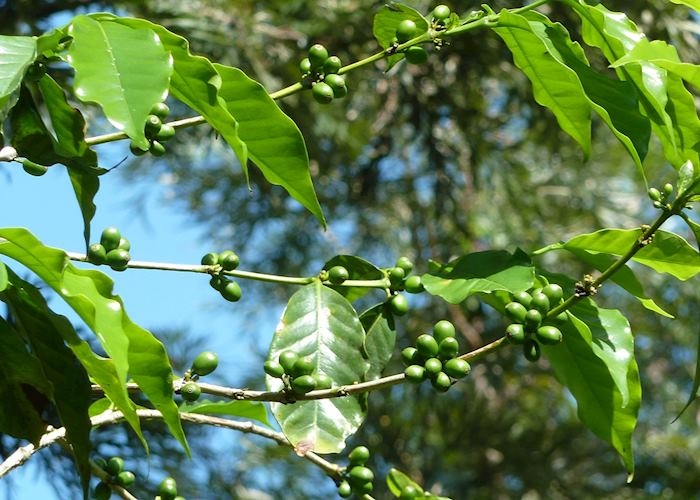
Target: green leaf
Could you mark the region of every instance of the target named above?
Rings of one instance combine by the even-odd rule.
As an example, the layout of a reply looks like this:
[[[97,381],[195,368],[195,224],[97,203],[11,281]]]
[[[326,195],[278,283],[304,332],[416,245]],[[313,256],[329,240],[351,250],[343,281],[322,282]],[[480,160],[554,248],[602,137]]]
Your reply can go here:
[[[700,171],[696,174],[694,165],[691,161],[687,161],[678,171],[679,176],[676,187],[677,196],[686,196],[693,193],[693,187],[699,187],[698,183],[700,180]]]
[[[422,281],[425,288],[430,294],[439,296],[451,303],[456,304],[461,302],[471,295],[480,292],[490,292],[501,290],[513,293],[529,289],[534,281],[534,269],[528,256],[522,250],[518,250],[513,254],[503,251],[488,251],[469,254],[443,265],[431,262],[431,269],[429,273],[422,276]]]
[[[400,497],[403,489],[407,486],[412,486],[422,495],[425,493],[422,487],[405,474],[397,469],[393,468],[387,473],[386,479],[387,485],[389,489],[396,497]]]
[[[660,230],[654,234],[652,242],[642,248],[633,256],[632,260],[649,267],[660,273],[668,273],[680,280],[684,281],[691,278],[700,272],[700,253],[692,247],[681,237],[673,233]],[[641,234],[641,229],[626,230],[622,229],[604,229],[596,232],[577,236],[567,242],[549,246],[548,250],[562,249],[571,250],[583,250],[593,254],[602,253],[621,256],[625,254],[637,241]]]
[[[66,438],[71,447],[81,479],[85,498],[87,498],[90,476],[89,456],[92,448],[90,441],[91,424],[88,413],[92,397],[91,386],[86,369],[81,366],[73,353],[65,344],[62,336],[45,312],[48,308],[45,303],[35,305],[30,302],[13,299],[12,309],[20,330],[28,341],[32,351],[39,359],[45,378],[52,382],[54,390],[52,399],[62,424],[66,429]],[[14,275],[12,292],[22,289],[26,291],[31,286]]]
[[[48,166],[59,162],[61,158],[54,152],[54,140],[45,125],[37,109],[30,91],[23,85],[20,90],[18,102],[11,111],[9,117],[11,132],[10,142],[20,156],[40,164]]]
[[[576,73],[592,108],[608,126],[629,153],[643,177],[645,176],[642,162],[647,154],[651,128],[649,120],[639,112],[639,103],[634,88],[629,82],[611,79],[597,72],[591,68],[583,50],[577,42],[572,41],[566,28],[559,23],[554,23],[542,14],[533,11],[525,14],[526,18],[530,20],[533,31],[547,46],[549,53]]]
[[[39,413],[42,409],[40,405],[43,399],[50,398],[53,394],[53,386],[45,377],[38,359],[28,352],[21,336],[10,324],[0,317],[0,376],[3,382],[0,386],[0,432],[22,439],[26,439],[37,444],[47,425],[42,419]],[[33,406],[36,401],[37,407]],[[43,394],[44,398],[38,395]]]
[[[69,105],[62,89],[49,75],[43,75],[39,82],[40,89],[51,120],[52,127],[57,137],[53,142],[54,151],[66,159],[61,159],[68,169],[72,185],[82,214],[84,227],[84,238],[87,249],[90,239],[90,223],[96,212],[94,198],[99,188],[99,181],[98,176],[106,171],[97,167],[97,155],[87,145],[85,141],[86,123],[80,111]]]
[[[248,401],[214,401],[201,399],[193,403],[183,403],[180,407],[180,412],[187,413],[222,415],[249,419],[253,419],[270,427],[266,408],[264,404],[258,402]]]
[[[301,356],[313,356],[315,372],[328,375],[336,386],[352,384],[363,380],[369,364],[363,355],[365,334],[356,312],[344,297],[317,281],[300,289],[291,297],[273,337],[267,359],[277,359],[282,351],[293,350]],[[272,411],[287,438],[296,448],[319,453],[338,453],[343,449],[345,440],[357,430],[366,416],[357,396],[330,399],[302,401],[291,404],[271,403]],[[283,390],[283,380],[267,376],[267,387],[273,391]]]
[[[5,264],[1,261],[0,262],[0,292],[4,291],[8,286],[9,284],[7,268]]]
[[[391,314],[386,308],[384,304],[379,304],[369,309],[360,315],[360,321],[366,333],[365,346],[369,362],[369,367],[364,380],[375,380],[381,377],[386,366],[392,357],[396,341],[396,334],[394,320]]]
[[[676,4],[683,5],[684,5],[693,9],[699,12],[700,12],[700,0],[672,0],[670,1]]]
[[[641,110],[651,121],[652,129],[661,141],[666,158],[677,168],[688,158],[682,158],[677,147],[673,119],[665,109],[668,101],[667,88],[667,73],[662,69],[650,63],[644,62],[627,67],[616,68],[617,76],[622,80],[629,81],[634,87],[641,104]],[[600,49],[608,61],[612,64],[632,50],[645,36],[624,13],[610,11],[602,4],[588,5],[585,0],[563,0],[582,18],[582,30],[583,40],[589,45]]]
[[[91,418],[105,412],[110,409],[113,405],[112,401],[106,397],[97,400],[91,404],[89,408],[88,413]]]
[[[323,267],[323,270],[328,270],[335,266],[342,266],[347,269],[350,280],[377,280],[385,277],[383,272],[371,263],[364,259],[353,255],[337,255],[326,262]],[[348,301],[353,302],[367,294],[370,290],[364,287],[331,286],[330,287],[345,297]]]
[[[395,37],[397,27],[403,20],[411,20],[415,22],[417,28],[416,32],[416,36],[426,32],[429,27],[428,21],[416,10],[406,5],[394,2],[391,2],[379,9],[373,20],[373,33],[380,46],[384,49],[388,48],[392,45],[392,41]],[[387,57],[387,71],[403,58],[403,54],[395,54]]]
[[[172,433],[189,453],[179,418],[177,407],[173,399],[172,370],[164,346],[149,332],[133,323],[126,314],[121,298],[112,294],[113,281],[101,272],[80,270],[69,263],[66,255],[63,251],[46,247],[25,229],[0,229],[0,248],[0,252],[20,262],[33,271],[62,297],[76,312],[97,336],[105,350],[114,362],[120,381],[125,381],[127,372],[138,384],[145,395],[163,415],[164,420]]]
[[[591,104],[575,71],[570,68],[550,53],[548,46],[535,32],[541,30],[541,23],[536,23],[534,27],[524,16],[513,14],[504,9],[499,14],[497,27],[492,28],[503,40],[511,52],[516,66],[521,69],[532,83],[534,99],[541,105],[551,110],[555,116],[561,128],[580,144],[586,158],[590,155],[591,141]]]
[[[173,66],[172,59],[154,31],[147,28],[133,28],[109,21],[99,21],[87,16],[76,16],[67,31],[74,38],[69,48],[67,61],[75,68],[75,94],[81,101],[98,103],[113,126],[125,132],[139,148],[148,149],[148,143],[144,133],[144,125],[152,105],[165,99]]]
[[[633,338],[628,322],[618,311],[599,309],[589,300],[574,307],[569,315],[570,321],[560,326],[565,337],[563,343],[557,346],[543,346],[543,351],[550,361],[558,380],[568,388],[577,402],[579,419],[597,436],[613,445],[624,462],[631,480],[634,470],[632,438],[641,401],[641,389],[637,365],[634,357]]]
[[[218,94],[222,84],[221,77],[209,60],[204,57],[192,55],[189,50],[189,43],[186,39],[171,32],[161,26],[142,19],[116,17],[110,14],[101,13],[90,16],[101,21],[110,21],[134,28],[146,28],[155,32],[173,59],[173,72],[170,79],[170,91],[172,95],[196,111],[224,138],[234,151],[247,178],[248,178],[247,163],[248,156],[247,147],[238,134],[238,124],[228,111],[224,102]]]
[[[0,71],[0,125],[4,121],[7,116],[8,111],[13,107],[17,100],[18,92],[22,80],[27,69],[34,61],[36,57],[36,38],[23,36],[8,36],[0,35],[0,54],[2,54],[2,71]]]
[[[309,169],[309,160],[303,137],[296,125],[287,115],[283,113],[261,84],[247,77],[240,69],[214,64],[222,80],[219,95],[225,103],[227,109],[239,124],[239,136],[246,144],[250,158],[259,168],[270,183],[281,186],[308,210],[326,227],[326,223],[314,189]]]
[[[666,317],[673,318],[673,315],[664,310],[645,294],[642,285],[632,270],[626,264],[610,277],[611,280],[639,300],[642,305],[649,310]],[[587,263],[602,272],[612,265],[616,259],[610,255],[604,254],[595,254],[582,250],[569,249],[569,251],[579,259]]]

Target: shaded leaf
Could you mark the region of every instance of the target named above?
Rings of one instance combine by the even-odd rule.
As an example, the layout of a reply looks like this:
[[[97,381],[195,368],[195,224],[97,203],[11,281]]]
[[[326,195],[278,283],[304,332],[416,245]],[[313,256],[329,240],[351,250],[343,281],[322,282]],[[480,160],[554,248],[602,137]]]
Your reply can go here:
[[[514,254],[504,251],[486,251],[469,254],[443,265],[431,261],[431,270],[422,276],[422,281],[425,288],[430,294],[439,296],[451,303],[456,304],[461,302],[474,293],[483,292],[490,292],[501,290],[513,293],[531,288],[534,281],[534,269],[528,256],[518,249]]]
[[[397,469],[391,468],[387,474],[386,479],[387,485],[389,489],[396,497],[400,497],[403,489],[407,486],[413,486],[422,496],[424,492],[422,487],[405,474]]]
[[[250,419],[253,419],[264,424],[269,427],[270,425],[268,419],[267,410],[264,404],[258,402],[248,401],[213,401],[204,399],[200,399],[193,403],[183,403],[180,407],[180,412],[204,414],[221,415]]]
[[[8,274],[6,266],[1,260],[0,262],[0,292],[4,291],[8,286],[9,285]]]
[[[267,359],[277,359],[281,352],[291,350],[302,356],[313,356],[314,371],[329,376],[335,385],[346,385],[362,381],[369,366],[363,354],[364,346],[364,332],[357,314],[344,297],[317,281],[300,289],[290,299],[275,332]],[[296,402],[292,404],[271,403],[272,411],[286,436],[295,447],[320,453],[338,453],[344,448],[346,439],[356,431],[365,418],[365,412],[356,396],[339,398]],[[277,391],[284,389],[282,380],[267,376],[267,385],[270,390]]]
[[[67,31],[74,38],[68,50],[67,60],[75,69],[74,87],[76,96],[84,102],[96,102],[101,106],[107,118],[114,127],[125,132],[139,148],[146,150],[149,144],[144,132],[144,125],[152,105],[165,99],[172,70],[172,59],[154,31],[145,27],[134,28],[105,20],[98,21],[88,16],[76,16]]]
[[[353,255],[337,255],[326,262],[323,267],[323,270],[328,270],[335,266],[342,266],[347,269],[350,280],[376,280],[384,278],[384,272],[366,260]],[[333,289],[345,297],[348,301],[353,302],[371,291],[364,287],[330,286]]]
[[[392,357],[396,341],[396,334],[394,321],[393,317],[384,304],[379,304],[365,311],[360,317],[360,321],[366,334],[365,343],[365,347],[369,362],[369,367],[364,380],[375,380],[381,377],[385,368]]]
[[[27,69],[34,61],[36,57],[36,38],[23,36],[10,36],[0,35],[0,53],[3,57],[0,61],[0,125],[4,121],[7,116],[8,111],[13,107],[17,100],[18,93],[22,80]]]
[[[11,111],[9,117],[12,135],[9,140],[19,155],[39,164],[47,166],[60,162],[59,156],[55,153],[53,145],[53,138],[46,127],[37,109],[34,101],[28,89],[22,85],[17,103]]]
[[[373,33],[377,41],[382,48],[386,49],[390,47],[395,36],[398,25],[405,20],[411,20],[415,22],[417,28],[416,32],[416,36],[427,31],[429,27],[428,21],[416,10],[406,5],[394,2],[390,2],[379,9],[373,20]],[[395,54],[387,57],[387,71],[398,62],[404,58],[403,54]]]
[[[262,85],[246,76],[241,70],[217,64],[213,64],[222,79],[219,95],[223,100],[227,109],[239,124],[239,136],[246,144],[250,158],[258,167],[270,183],[281,186],[317,218],[325,228],[326,223],[314,189],[309,169],[309,160],[303,137],[296,125],[287,115],[283,113],[267,92]]]
[[[511,52],[516,66],[523,71],[532,84],[534,98],[541,105],[550,109],[555,116],[561,128],[580,144],[586,158],[590,155],[591,139],[591,103],[585,96],[582,84],[575,71],[553,56],[548,47],[536,33],[537,26],[533,26],[524,16],[513,14],[504,9],[499,14],[497,26],[492,28],[503,40]]]

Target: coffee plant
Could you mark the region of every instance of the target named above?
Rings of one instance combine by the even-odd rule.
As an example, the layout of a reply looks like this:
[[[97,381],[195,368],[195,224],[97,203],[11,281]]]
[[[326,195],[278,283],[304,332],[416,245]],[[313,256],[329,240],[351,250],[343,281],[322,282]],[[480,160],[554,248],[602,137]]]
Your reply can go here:
[[[141,479],[120,457],[100,457],[92,452],[91,429],[125,422],[148,450],[141,422],[158,420],[189,454],[183,423],[217,426],[270,439],[321,469],[337,486],[338,496],[371,499],[376,481],[383,481],[397,498],[438,498],[397,468],[380,478],[368,465],[371,450],[361,444],[336,461],[371,409],[371,393],[404,383],[429,384],[436,398],[456,384],[469,384],[472,364],[500,349],[517,349],[531,363],[546,357],[555,378],[574,396],[581,422],[616,451],[631,481],[635,470],[632,439],[642,399],[632,326],[623,311],[599,307],[595,297],[602,285],[617,286],[656,314],[671,316],[648,296],[635,272],[638,265],[686,282],[700,273],[700,252],[680,235],[661,227],[671,219],[687,226],[700,244],[700,225],[690,213],[700,198],[700,120],[688,84],[700,89],[699,67],[681,60],[674,46],[662,40],[649,40],[624,13],[609,10],[603,3],[583,0],[540,0],[496,12],[486,4],[469,12],[458,12],[442,4],[425,13],[396,2],[378,9],[372,23],[378,51],[349,63],[318,42],[299,55],[299,81],[272,93],[240,70],[191,53],[187,39],[147,20],[101,13],[76,16],[67,25],[38,36],[0,36],[0,110],[3,168],[21,167],[35,177],[61,165],[66,168],[82,215],[85,248],[83,253],[48,247],[27,228],[0,228],[0,298],[8,312],[0,319],[1,365],[0,433],[29,442],[8,455],[0,466],[0,478],[24,464],[43,448],[59,443],[71,451],[85,496],[134,498],[128,489]],[[412,260],[402,256],[389,268],[354,255],[331,256],[314,276],[282,276],[247,270],[234,249],[206,253],[198,264],[133,261],[131,242],[115,227],[104,228],[96,239],[91,226],[101,177],[107,172],[93,146],[127,140],[132,155],[168,156],[167,144],[183,127],[210,126],[232,149],[248,180],[250,164],[270,183],[280,186],[325,228],[327,223],[314,187],[306,145],[298,128],[276,103],[294,94],[328,105],[352,92],[354,73],[383,59],[387,70],[400,63],[417,65],[441,56],[441,48],[459,36],[497,36],[531,84],[535,101],[549,110],[562,130],[589,156],[593,112],[623,146],[637,169],[640,196],[648,197],[657,215],[633,228],[597,228],[533,251],[492,249],[459,256],[447,262],[427,261],[428,273],[416,274]],[[265,373],[267,388],[247,389],[210,384],[205,379],[225,361],[209,350],[196,355],[185,373],[173,373],[165,345],[148,331],[131,321],[111,279],[99,267],[130,273],[145,269],[203,274],[225,301],[238,302],[249,279],[293,288],[260,371]],[[423,294],[426,300],[457,304],[476,299],[502,313],[508,324],[500,337],[472,351],[462,350],[459,330],[448,320],[437,321],[430,332],[418,332],[414,345],[398,351],[396,325],[411,311],[405,294]],[[648,186],[645,158],[657,146],[677,175],[661,186]],[[567,251],[591,271],[575,277],[545,267],[543,255]],[[81,338],[70,321],[52,310],[44,292],[62,298],[95,336],[94,345]],[[116,131],[90,137],[84,112],[88,104],[96,104]],[[578,21],[584,43],[573,40],[565,26],[544,14],[554,2]],[[152,494],[162,499],[178,499],[178,484],[167,477]],[[192,117],[168,122],[172,104],[191,109]],[[695,401],[700,389],[699,362],[685,409]],[[400,357],[405,371],[386,375],[387,364]],[[356,310],[357,299],[375,297],[374,305],[363,311]],[[57,71],[72,71],[67,85],[60,85],[54,77]],[[32,272],[32,282],[20,277],[16,263]],[[700,9],[697,0],[672,0],[693,9]],[[609,68],[597,67],[588,60],[608,62]],[[274,417],[278,432],[268,420],[268,410]]]

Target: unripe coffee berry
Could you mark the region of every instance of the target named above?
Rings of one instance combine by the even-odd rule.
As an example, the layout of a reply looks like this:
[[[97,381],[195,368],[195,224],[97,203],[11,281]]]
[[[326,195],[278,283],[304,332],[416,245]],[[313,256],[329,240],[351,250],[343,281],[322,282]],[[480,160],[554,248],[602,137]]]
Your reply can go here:
[[[105,469],[106,472],[112,476],[116,476],[124,470],[124,460],[120,457],[111,457],[107,462]]]
[[[186,382],[181,388],[180,393],[183,399],[189,402],[193,402],[199,399],[201,393],[201,389],[199,385],[195,382]]]
[[[435,339],[438,343],[442,342],[444,339],[456,336],[456,330],[453,324],[446,320],[439,320],[433,327],[433,335]]]
[[[106,227],[102,232],[100,240],[101,245],[105,248],[106,252],[108,252],[117,248],[121,239],[121,234],[119,230],[115,227]]]
[[[389,299],[389,305],[392,313],[398,316],[404,316],[408,311],[409,307],[408,302],[404,296],[400,294],[396,294]]]
[[[405,53],[405,57],[408,62],[412,64],[419,65],[425,63],[428,59],[428,54],[424,48],[419,46],[412,46],[407,49]]]
[[[116,480],[117,484],[125,488],[132,486],[135,482],[135,476],[133,472],[129,471],[123,471],[117,475]]]
[[[303,375],[293,379],[290,384],[294,392],[301,394],[305,394],[312,391],[316,388],[316,379],[309,375]]]
[[[327,83],[323,82],[318,82],[313,86],[312,91],[313,96],[315,100],[321,104],[327,104],[331,102],[334,98],[334,94],[333,90]]]
[[[329,56],[327,49],[323,45],[319,44],[315,44],[309,48],[308,54],[308,58],[311,64],[311,68],[317,68],[321,67],[325,63]]]
[[[192,374],[193,373],[200,376],[205,376],[213,372],[218,367],[218,356],[214,352],[206,351],[199,354],[194,360],[191,367]]]
[[[96,243],[89,246],[87,256],[87,260],[91,263],[96,265],[100,265],[106,263],[106,251],[103,245],[99,243]]]
[[[431,383],[434,388],[440,392],[445,392],[452,386],[452,382],[447,374],[443,372],[439,372],[435,377],[431,379]]]
[[[406,292],[414,294],[423,292],[424,288],[421,277],[417,275],[412,275],[414,276],[409,276],[406,280],[404,284],[404,288]]]
[[[423,334],[418,337],[416,341],[416,347],[419,353],[423,356],[427,358],[433,357],[437,355],[439,350],[439,346],[437,340],[432,336],[427,334]]]
[[[277,378],[281,378],[285,374],[285,370],[279,362],[274,360],[269,360],[264,363],[264,370],[269,376]]]
[[[363,465],[369,460],[370,456],[370,452],[368,448],[364,446],[358,446],[352,450],[348,456],[349,461],[353,465]]]
[[[417,27],[414,21],[406,19],[400,22],[397,27],[396,32],[396,37],[398,42],[401,43],[407,42],[409,40],[414,37]]]
[[[443,367],[443,371],[449,376],[453,378],[459,379],[464,377],[470,373],[471,368],[468,362],[462,359],[455,358],[450,360],[445,363]]]
[[[221,294],[223,298],[230,302],[236,302],[241,299],[242,295],[242,291],[239,285],[234,281],[229,281],[221,290]]]
[[[349,273],[345,267],[341,266],[335,266],[328,270],[328,280],[333,284],[339,285],[346,281],[349,277]]]

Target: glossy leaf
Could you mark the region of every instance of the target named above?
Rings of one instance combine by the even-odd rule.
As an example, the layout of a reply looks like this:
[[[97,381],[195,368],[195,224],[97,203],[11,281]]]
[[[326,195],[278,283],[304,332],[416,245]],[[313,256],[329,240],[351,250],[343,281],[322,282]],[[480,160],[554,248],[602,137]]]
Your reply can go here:
[[[364,346],[364,332],[357,314],[344,297],[319,282],[315,282],[302,288],[291,297],[273,337],[267,359],[277,359],[280,353],[291,349],[301,356],[313,356],[315,371],[329,376],[335,385],[345,385],[362,381],[369,366],[363,354]],[[295,447],[320,453],[338,453],[344,448],[346,439],[356,431],[365,418],[365,412],[356,396],[339,398],[297,402],[293,404],[272,403],[272,411],[286,436]],[[275,391],[283,390],[283,382],[279,379],[267,376],[268,389]]]
[[[693,9],[699,12],[700,12],[700,0],[672,0],[670,1],[676,4],[683,5],[684,5]]]
[[[384,278],[384,273],[378,268],[366,260],[353,255],[337,255],[324,264],[323,270],[328,270],[335,266],[342,266],[347,269],[350,280],[376,280]],[[350,287],[344,286],[330,287],[345,297],[348,301],[353,302],[370,292],[369,288]]]
[[[33,271],[62,297],[94,332],[105,350],[113,360],[120,381],[125,382],[127,373],[137,382],[145,395],[163,415],[164,420],[173,434],[188,451],[178,414],[177,406],[173,400],[172,371],[164,346],[151,333],[131,322],[125,311],[121,298],[112,294],[113,281],[101,272],[80,270],[69,263],[64,251],[46,247],[25,229],[0,229],[0,236],[0,252],[20,262]]]
[[[36,38],[23,36],[10,36],[0,35],[0,125],[4,121],[10,108],[16,103],[20,85],[27,69],[34,61],[36,57]]]
[[[84,102],[95,102],[100,105],[111,124],[119,130],[123,130],[137,146],[147,150],[148,144],[144,131],[144,125],[152,105],[165,99],[172,70],[172,59],[153,30],[146,28],[133,28],[109,21],[99,21],[87,16],[76,16],[67,30],[73,39],[68,52],[67,60],[75,69],[74,87],[76,96]]]
[[[507,291],[512,293],[529,289],[534,281],[534,269],[528,256],[522,250],[518,250],[513,254],[503,251],[486,251],[469,254],[443,265],[431,262],[431,268],[429,273],[422,276],[422,281],[425,288],[430,294],[439,296],[451,303],[456,304],[461,302],[471,295],[480,292],[488,293],[499,290]]]
[[[228,111],[239,124],[238,134],[247,146],[249,156],[271,184],[283,186],[292,197],[298,201],[318,219],[325,227],[326,223],[314,189],[309,169],[309,160],[303,137],[294,122],[281,111],[262,85],[246,76],[242,71],[236,68],[215,64],[214,67],[222,79],[219,95],[223,100]]]
[[[586,157],[590,156],[591,142],[591,105],[584,92],[583,87],[575,71],[570,68],[550,52],[547,45],[535,32],[541,31],[541,23],[531,24],[526,17],[511,13],[504,9],[499,13],[498,24],[493,29],[502,39],[512,53],[515,65],[524,72],[532,84],[534,98],[541,105],[550,109],[555,116],[561,128],[580,144]]]
[[[171,32],[161,26],[142,19],[116,17],[110,14],[92,14],[92,17],[101,21],[107,20],[134,28],[146,28],[155,32],[173,59],[173,70],[170,80],[170,91],[172,95],[202,115],[207,122],[221,135],[232,148],[247,178],[248,178],[247,165],[248,156],[247,147],[238,134],[238,124],[228,111],[224,102],[218,94],[222,84],[221,78],[211,62],[204,57],[192,55],[189,50],[189,43],[186,39]]]
[[[0,375],[3,381],[0,385],[0,432],[22,439],[37,443],[46,429],[47,424],[43,421],[33,402],[45,401],[53,395],[53,386],[45,377],[38,359],[28,352],[19,333],[0,317]]]
[[[634,357],[633,338],[628,321],[617,311],[598,308],[590,301],[576,305],[569,315],[570,321],[560,326],[565,337],[561,345],[553,346],[543,346],[543,352],[548,358],[559,381],[570,390],[577,403],[579,418],[591,431],[614,447],[624,462],[631,480],[634,470],[634,463],[632,447],[632,434],[634,430],[641,401],[641,389],[637,365]]]
[[[5,264],[1,261],[0,262],[0,292],[4,291],[8,286],[9,284],[7,268]]]
[[[639,112],[639,102],[633,87],[629,82],[612,79],[592,69],[581,46],[576,42],[572,41],[566,28],[559,23],[555,23],[534,11],[524,14],[530,22],[534,32],[546,45],[551,55],[574,71],[579,79],[592,108],[608,126],[629,153],[644,178],[642,162],[647,153],[651,130],[650,121]]]
[[[676,188],[677,196],[684,196],[695,193],[700,188],[700,170],[697,170],[693,163],[691,161],[687,161],[679,170],[679,176]]]
[[[269,427],[270,425],[268,419],[267,410],[264,404],[258,402],[246,401],[213,401],[204,399],[200,399],[193,403],[183,403],[180,407],[180,411],[184,413],[192,413],[218,415],[222,415],[249,419],[253,419]]]
[[[369,362],[369,368],[366,375],[365,380],[374,380],[380,378],[392,356],[394,351],[396,340],[396,334],[394,320],[390,312],[388,312],[384,304],[379,304],[364,312],[360,317],[360,321],[366,333],[365,346]]]
[[[387,474],[386,479],[387,485],[391,493],[396,497],[400,497],[403,489],[407,486],[413,486],[422,496],[424,492],[423,488],[415,482],[407,475],[397,469],[391,468]]]
[[[379,9],[373,20],[373,33],[377,41],[382,48],[386,49],[390,47],[395,36],[398,25],[405,20],[411,20],[415,22],[417,28],[416,32],[416,36],[427,31],[429,27],[428,21],[416,10],[406,5],[394,2],[390,2]],[[387,70],[404,58],[403,54],[395,54],[387,57]]]
[[[660,230],[655,233],[652,243],[645,246],[633,256],[632,260],[649,267],[660,273],[668,273],[680,280],[688,280],[700,272],[700,253],[692,247],[681,237],[673,233]],[[596,232],[577,236],[567,242],[552,245],[541,251],[562,249],[569,250],[582,250],[593,254],[602,253],[621,256],[625,254],[637,241],[641,234],[641,229],[624,230],[620,229],[604,229]]]
[[[674,318],[671,314],[664,310],[645,294],[642,285],[632,270],[626,264],[610,277],[611,282],[612,281],[639,300],[644,307],[656,313],[669,318]],[[582,250],[569,249],[569,251],[579,259],[602,272],[610,266],[616,259],[610,255],[604,254],[595,254]]]

